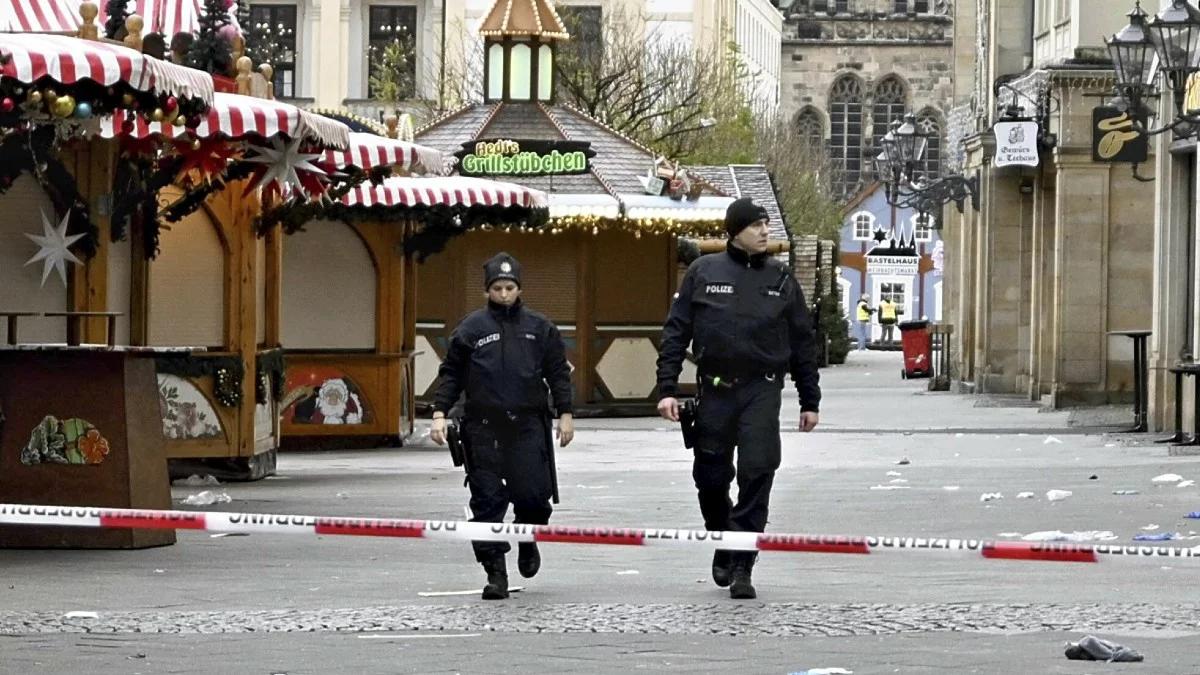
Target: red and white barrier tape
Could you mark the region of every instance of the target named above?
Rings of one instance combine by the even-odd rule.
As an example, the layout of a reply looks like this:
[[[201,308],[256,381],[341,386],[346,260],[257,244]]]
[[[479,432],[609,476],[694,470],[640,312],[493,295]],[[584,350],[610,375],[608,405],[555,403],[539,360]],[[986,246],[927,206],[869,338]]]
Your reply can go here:
[[[892,552],[956,553],[990,559],[1095,563],[1105,559],[1177,559],[1200,560],[1200,546],[1190,548],[963,539],[904,537],[860,537],[671,529],[645,529],[413,520],[216,512],[0,504],[0,524],[116,528],[199,530],[230,533],[293,534],[420,538],[433,540],[535,542],[643,546],[698,546],[711,549],[849,554],[874,554]]]

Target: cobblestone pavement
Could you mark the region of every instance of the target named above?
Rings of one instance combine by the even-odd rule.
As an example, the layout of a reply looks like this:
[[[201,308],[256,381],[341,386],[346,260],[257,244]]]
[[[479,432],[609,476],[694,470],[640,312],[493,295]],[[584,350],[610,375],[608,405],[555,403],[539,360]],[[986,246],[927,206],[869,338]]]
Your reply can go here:
[[[501,604],[446,606],[415,605],[319,610],[195,612],[105,612],[94,618],[79,618],[44,612],[0,612],[0,634],[75,633],[165,633],[198,634],[265,632],[364,631],[484,631],[534,633],[601,633],[778,637],[882,635],[939,632],[974,632],[1089,631],[1102,632],[1200,630],[1200,605],[1106,604],[1068,605],[1036,604],[926,604],[904,605],[874,604],[815,605],[793,603],[681,604],[580,604],[524,605],[518,601]]]

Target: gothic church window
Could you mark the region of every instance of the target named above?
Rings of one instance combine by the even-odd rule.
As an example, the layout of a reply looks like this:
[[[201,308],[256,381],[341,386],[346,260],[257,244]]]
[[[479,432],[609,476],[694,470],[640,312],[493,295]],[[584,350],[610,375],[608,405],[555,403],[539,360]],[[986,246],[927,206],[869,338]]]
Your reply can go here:
[[[861,180],[863,128],[863,91],[861,82],[854,76],[843,76],[834,82],[830,95],[830,158],[837,173],[835,180],[836,189],[845,197],[859,186]]]
[[[823,148],[825,136],[823,123],[819,113],[811,107],[803,110],[797,115],[795,126],[798,136],[811,152]]]
[[[877,155],[882,148],[881,142],[883,137],[888,131],[890,123],[894,120],[902,120],[907,106],[907,95],[904,86],[900,80],[894,77],[887,77],[876,86],[872,104],[872,131],[870,152],[872,156]]]
[[[921,169],[921,175],[931,179],[935,178],[940,174],[942,142],[941,137],[941,125],[935,112],[927,109],[918,116],[918,131],[928,137],[927,147]]]

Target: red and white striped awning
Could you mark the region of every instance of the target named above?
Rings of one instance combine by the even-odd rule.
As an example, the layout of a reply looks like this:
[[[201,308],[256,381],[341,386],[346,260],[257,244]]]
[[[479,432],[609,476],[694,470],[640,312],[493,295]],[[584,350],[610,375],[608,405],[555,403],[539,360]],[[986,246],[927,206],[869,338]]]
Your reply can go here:
[[[77,31],[81,23],[79,12],[80,0],[0,0],[0,32],[25,32],[64,33]]]
[[[326,147],[345,148],[349,146],[349,128],[340,122],[314,114],[287,103],[236,94],[217,92],[207,115],[195,131],[194,137],[207,138],[221,136],[235,140],[253,136],[268,139],[283,135],[293,139],[300,138],[317,142]],[[144,139],[155,136],[167,138],[182,137],[193,137],[192,132],[184,127],[175,127],[170,124],[147,121],[143,116],[127,111],[120,110],[101,120],[100,135],[107,138],[122,136]],[[126,119],[133,120],[133,130],[127,134],[121,131]]]
[[[177,33],[182,32],[194,33],[199,31],[199,20],[203,13],[204,0],[131,0],[127,5],[127,13],[140,15],[145,23],[143,36],[153,32],[162,33],[168,40]],[[238,28],[236,16],[237,3],[230,0],[228,11],[231,25]],[[107,21],[106,2],[98,2],[100,13],[97,23],[102,26]]]
[[[351,132],[349,136],[349,146],[347,150],[328,150],[323,160],[337,169],[352,166],[365,171],[382,167],[394,167],[410,173],[440,174],[445,172],[447,157],[436,149],[369,133]]]
[[[0,0],[0,31],[7,32],[61,33],[78,31],[82,22],[79,12],[80,0]],[[127,13],[140,15],[144,19],[143,37],[153,32],[163,33],[169,39],[178,32],[196,33],[199,29],[199,21],[203,13],[203,0],[131,0],[127,6]],[[102,29],[107,20],[107,0],[95,0],[100,11],[95,24]],[[228,10],[231,25],[240,31],[236,16],[237,4],[231,1]]]
[[[6,58],[0,69],[0,75],[28,84],[47,77],[67,86],[86,79],[105,86],[123,82],[138,91],[164,92],[179,96],[202,99],[207,103],[213,101],[213,81],[209,74],[151,57],[124,46],[61,35],[11,33],[0,35],[0,54]]]
[[[394,177],[386,179],[379,185],[364,184],[355,188],[342,198],[342,203],[348,206],[370,207],[375,206],[457,206],[461,207],[482,206],[516,206],[528,208],[546,208],[549,201],[546,193],[516,184],[469,177],[451,176],[447,177]]]

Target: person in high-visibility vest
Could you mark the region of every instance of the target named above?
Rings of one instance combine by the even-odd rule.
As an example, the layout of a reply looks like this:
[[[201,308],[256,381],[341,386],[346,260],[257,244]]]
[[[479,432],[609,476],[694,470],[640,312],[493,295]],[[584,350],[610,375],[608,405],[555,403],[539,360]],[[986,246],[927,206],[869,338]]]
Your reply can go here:
[[[897,322],[898,309],[896,305],[886,298],[882,298],[878,307],[880,324],[882,327],[882,333],[881,340],[885,342],[892,342],[894,339],[894,329]]]
[[[871,316],[876,310],[869,305],[869,295],[863,294],[861,297],[856,310],[856,319],[857,333],[856,337],[859,351],[865,351],[870,338],[870,328]]]

